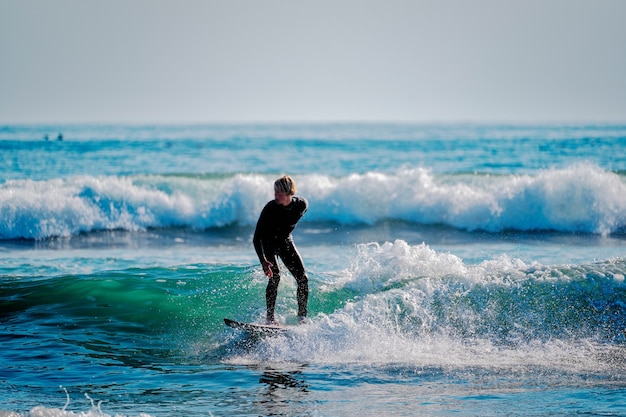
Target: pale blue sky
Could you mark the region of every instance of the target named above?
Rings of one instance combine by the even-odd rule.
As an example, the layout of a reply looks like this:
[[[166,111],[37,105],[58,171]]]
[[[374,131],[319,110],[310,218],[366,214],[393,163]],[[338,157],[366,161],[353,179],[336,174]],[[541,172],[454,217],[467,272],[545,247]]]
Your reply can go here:
[[[156,123],[272,121],[626,121],[626,1],[618,0],[435,0],[431,1],[369,0],[221,0],[173,1],[151,0],[0,0],[0,123],[75,122],[119,122]]]

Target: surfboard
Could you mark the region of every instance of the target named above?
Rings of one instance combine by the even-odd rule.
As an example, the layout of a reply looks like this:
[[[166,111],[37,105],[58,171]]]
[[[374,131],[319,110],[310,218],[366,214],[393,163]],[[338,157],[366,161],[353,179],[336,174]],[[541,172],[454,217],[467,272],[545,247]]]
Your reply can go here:
[[[269,335],[276,334],[280,334],[285,332],[289,330],[287,326],[261,324],[240,322],[226,318],[223,319],[226,325],[232,328],[240,329],[254,334],[265,334]]]

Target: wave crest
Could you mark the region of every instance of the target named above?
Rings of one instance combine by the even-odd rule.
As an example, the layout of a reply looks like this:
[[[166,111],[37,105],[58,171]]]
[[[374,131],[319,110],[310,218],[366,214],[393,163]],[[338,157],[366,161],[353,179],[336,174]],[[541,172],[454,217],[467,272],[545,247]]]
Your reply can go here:
[[[419,224],[440,224],[464,230],[484,230],[490,232],[544,230],[604,234],[623,233],[626,228],[626,184],[620,175],[585,164],[566,168],[542,171],[535,175],[517,175],[499,176],[476,174],[436,175],[426,168],[406,168],[390,174],[374,172],[338,177],[319,175],[295,176],[300,191],[311,202],[304,222],[331,222],[341,224],[374,224],[381,221],[396,220]],[[247,226],[254,224],[263,205],[272,198],[272,175],[239,174],[219,177],[185,176],[80,177],[42,181],[12,180],[0,185],[0,214],[4,220],[0,227],[0,239],[43,239],[58,236],[69,236],[99,230],[143,230],[150,228],[187,227],[200,230],[237,224]]]

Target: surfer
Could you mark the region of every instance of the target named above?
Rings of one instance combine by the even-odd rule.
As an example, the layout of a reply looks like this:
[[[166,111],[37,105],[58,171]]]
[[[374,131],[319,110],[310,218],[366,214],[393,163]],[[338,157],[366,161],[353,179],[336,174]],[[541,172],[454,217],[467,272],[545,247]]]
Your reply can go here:
[[[266,299],[267,313],[266,320],[268,324],[277,324],[274,313],[280,276],[277,256],[281,259],[283,263],[294,277],[297,283],[298,322],[305,322],[307,314],[308,290],[308,279],[302,259],[294,243],[291,233],[300,219],[308,209],[308,201],[304,198],[295,196],[296,188],[294,180],[289,176],[284,176],[274,181],[274,200],[269,201],[263,209],[259,217],[253,239],[254,248],[258,256],[265,274],[268,278],[268,284],[266,288]]]

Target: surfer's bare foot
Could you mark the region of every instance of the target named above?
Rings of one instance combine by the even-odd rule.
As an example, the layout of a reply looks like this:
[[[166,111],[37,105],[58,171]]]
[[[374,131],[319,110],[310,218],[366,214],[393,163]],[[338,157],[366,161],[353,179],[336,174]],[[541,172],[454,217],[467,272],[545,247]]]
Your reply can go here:
[[[270,325],[277,326],[280,324],[277,320],[273,319],[266,319],[266,325]]]
[[[308,318],[305,316],[298,316],[298,323],[301,324],[306,324],[310,322]]]

